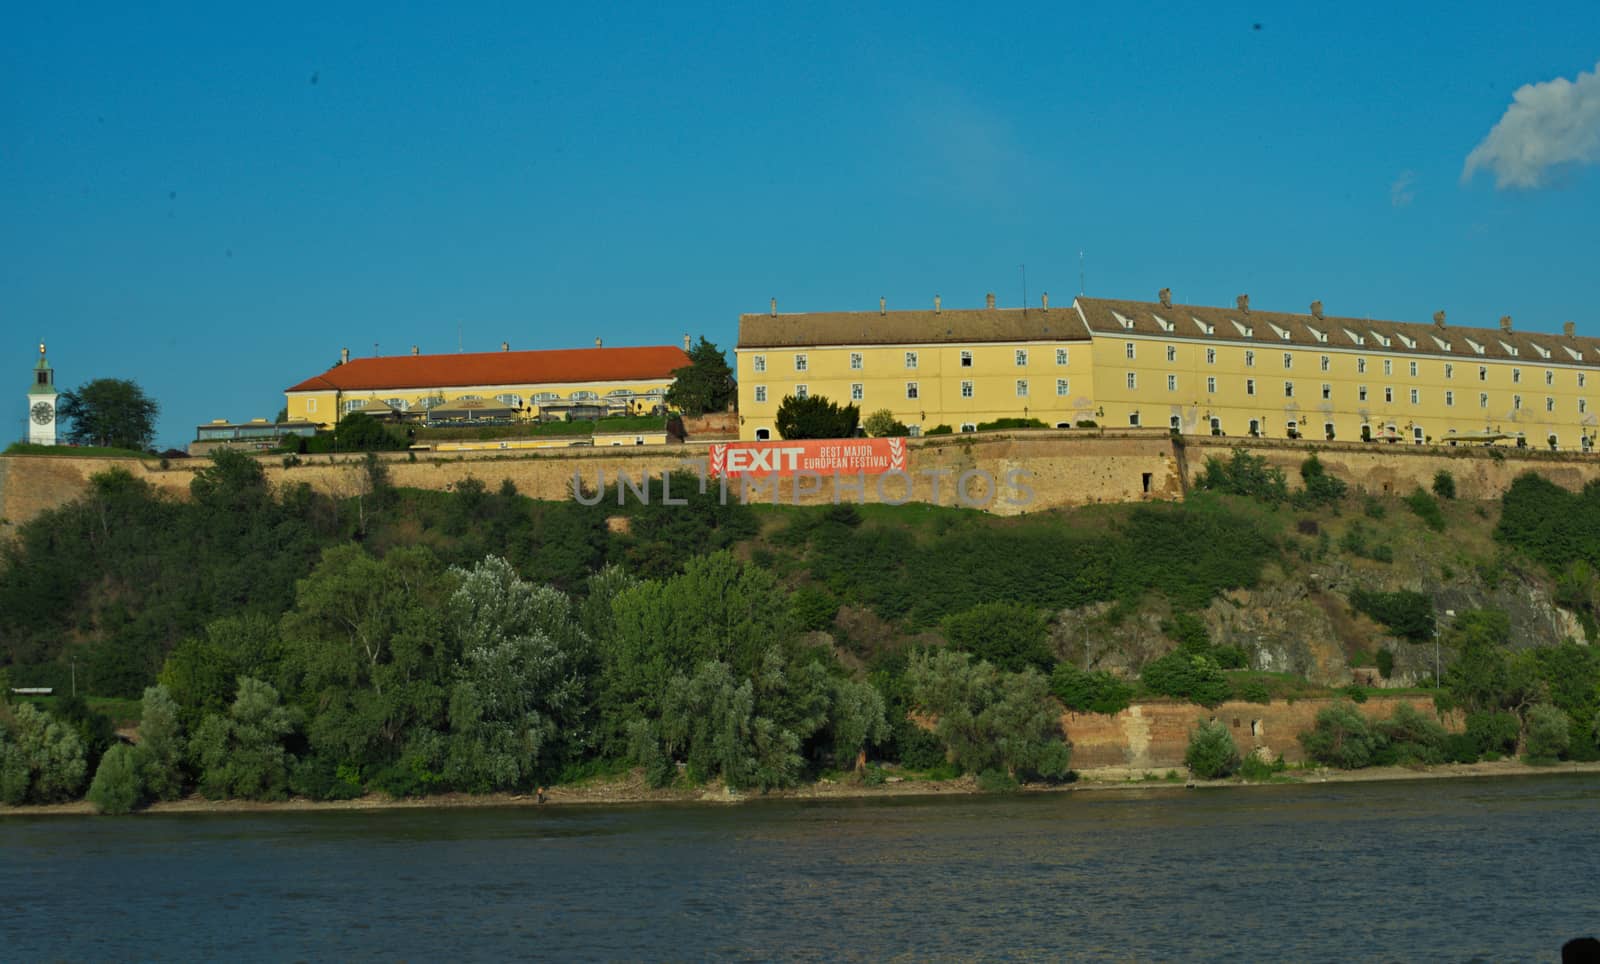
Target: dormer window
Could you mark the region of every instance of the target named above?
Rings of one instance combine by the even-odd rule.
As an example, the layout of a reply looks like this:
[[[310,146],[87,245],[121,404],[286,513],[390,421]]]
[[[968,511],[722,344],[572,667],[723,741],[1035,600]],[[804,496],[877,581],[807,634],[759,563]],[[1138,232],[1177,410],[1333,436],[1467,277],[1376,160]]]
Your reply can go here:
[[[1358,346],[1364,346],[1365,342],[1364,336],[1349,329],[1344,329],[1345,334],[1349,337],[1354,344]]]
[[[1373,336],[1381,346],[1387,348],[1391,347],[1391,340],[1386,336],[1382,334],[1374,332]]]
[[[1269,325],[1282,341],[1290,341],[1290,333],[1289,331],[1269,322]]]
[[[1237,321],[1230,319],[1231,323],[1235,326],[1241,336],[1247,338],[1253,338],[1253,328],[1249,326],[1244,325]]]
[[[1129,330],[1134,329],[1135,325],[1134,321],[1130,318],[1119,313],[1114,310],[1112,313],[1124,329]]]
[[[1175,330],[1174,324],[1158,315],[1151,315],[1164,332],[1171,333]]]
[[[1328,336],[1326,332],[1307,326],[1307,330],[1313,335],[1317,342],[1326,344],[1328,341]]]
[[[1502,347],[1510,357],[1518,357],[1519,352],[1517,347],[1503,341],[1499,341]]]
[[[1191,317],[1191,318],[1204,335],[1214,336],[1215,332],[1214,326],[1197,318]]]
[[[1566,346],[1562,346],[1565,351],[1569,354],[1574,361],[1583,361],[1583,353]]]
[[[1536,343],[1531,343],[1533,347],[1542,359],[1548,359],[1551,357],[1551,353],[1546,349]]]
[[[1435,336],[1429,336],[1441,350],[1448,352],[1452,350],[1450,342],[1441,339]]]
[[[1416,342],[1405,335],[1397,332],[1396,337],[1409,349],[1416,349]]]
[[[1485,346],[1476,342],[1469,338],[1466,341],[1470,348],[1477,354],[1481,356],[1485,354],[1486,350]]]

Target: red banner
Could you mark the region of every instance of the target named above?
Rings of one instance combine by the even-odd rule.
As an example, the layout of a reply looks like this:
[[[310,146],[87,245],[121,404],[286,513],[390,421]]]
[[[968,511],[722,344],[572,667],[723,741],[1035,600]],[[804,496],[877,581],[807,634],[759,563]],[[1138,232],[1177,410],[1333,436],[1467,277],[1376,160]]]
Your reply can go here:
[[[792,476],[802,472],[812,472],[825,476],[840,474],[878,474],[906,470],[906,447],[904,438],[860,438],[854,439],[720,443],[711,445],[709,455],[709,476],[735,478],[747,477]]]

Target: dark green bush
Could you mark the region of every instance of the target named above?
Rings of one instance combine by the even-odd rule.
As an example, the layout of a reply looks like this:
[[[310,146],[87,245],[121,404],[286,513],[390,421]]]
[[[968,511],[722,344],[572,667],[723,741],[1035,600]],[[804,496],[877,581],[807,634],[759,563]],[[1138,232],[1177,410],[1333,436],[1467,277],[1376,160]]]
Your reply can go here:
[[[127,814],[143,801],[144,794],[137,751],[134,747],[119,743],[107,750],[101,760],[87,795],[88,799],[101,814]]]
[[[982,792],[991,793],[1008,793],[1017,791],[1020,787],[1018,781],[1005,771],[997,769],[989,769],[980,773],[977,779],[977,786]]]
[[[1271,702],[1271,694],[1265,683],[1258,679],[1247,679],[1236,683],[1234,687],[1233,699],[1256,703],[1266,704]]]
[[[1051,676],[1051,691],[1069,711],[1114,714],[1126,708],[1130,703],[1134,690],[1132,685],[1105,671],[1083,671],[1066,661],[1057,664]]]
[[[796,627],[803,631],[825,631],[831,628],[839,608],[839,600],[825,589],[807,585],[795,591],[789,598],[791,611],[794,615]]]
[[[1273,504],[1283,503],[1288,497],[1286,478],[1282,470],[1269,466],[1264,457],[1252,455],[1243,449],[1235,449],[1227,462],[1217,457],[1209,457],[1195,487],[1201,490],[1254,498]]]
[[[1214,720],[1200,723],[1192,732],[1185,752],[1185,763],[1194,775],[1203,779],[1220,779],[1231,775],[1239,769],[1241,758],[1228,727],[1224,722]]]
[[[1445,527],[1445,520],[1437,500],[1433,495],[1419,487],[1404,499],[1409,508],[1432,529],[1436,531],[1443,531]]]
[[[1047,424],[1036,418],[1004,417],[993,421],[977,423],[977,431],[983,431],[1030,428],[1048,428]]]
[[[1376,655],[1376,665],[1381,676],[1385,679],[1391,678],[1394,665],[1394,653],[1386,647],[1380,647]]]
[[[1303,489],[1295,494],[1296,505],[1307,507],[1333,504],[1343,500],[1347,492],[1347,483],[1329,474],[1316,455],[1312,454],[1302,464],[1300,469],[1303,485]]]
[[[1548,704],[1539,704],[1530,708],[1527,715],[1527,732],[1525,750],[1526,762],[1537,764],[1551,764],[1567,754],[1571,741],[1569,719],[1559,708]]]
[[[1416,641],[1431,639],[1435,628],[1434,608],[1431,598],[1421,593],[1405,590],[1392,592],[1370,591],[1358,589],[1351,593],[1350,600],[1353,607],[1385,626],[1397,635]]]
[[[1320,710],[1312,729],[1302,732],[1298,738],[1308,757],[1315,762],[1344,769],[1356,769],[1370,765],[1378,743],[1366,718],[1351,703],[1338,703]]]
[[[1030,666],[1048,674],[1054,666],[1055,657],[1047,642],[1048,628],[1046,614],[1030,606],[1011,602],[982,603],[963,612],[947,616],[940,622],[943,634],[952,647],[987,661],[1005,672],[1018,672]]]
[[[1283,772],[1287,769],[1287,765],[1281,756],[1271,761],[1265,760],[1255,754],[1251,754],[1243,759],[1241,763],[1239,773],[1244,780],[1252,782],[1266,782],[1276,775]]]
[[[1435,496],[1442,499],[1451,500],[1455,499],[1457,494],[1456,482],[1452,473],[1447,470],[1441,469],[1435,475],[1432,485],[1432,490]]]
[[[950,435],[954,433],[952,427],[947,424],[939,424],[927,430],[922,434],[925,436],[931,436]]]
[[[1186,652],[1180,649],[1159,658],[1147,664],[1141,673],[1141,682],[1151,692],[1213,707],[1226,700],[1232,694],[1228,679],[1210,656]]]
[[[1379,722],[1374,729],[1380,741],[1380,750],[1375,756],[1375,763],[1410,765],[1430,765],[1444,762],[1447,735],[1442,725],[1406,704],[1396,706],[1390,718]]]

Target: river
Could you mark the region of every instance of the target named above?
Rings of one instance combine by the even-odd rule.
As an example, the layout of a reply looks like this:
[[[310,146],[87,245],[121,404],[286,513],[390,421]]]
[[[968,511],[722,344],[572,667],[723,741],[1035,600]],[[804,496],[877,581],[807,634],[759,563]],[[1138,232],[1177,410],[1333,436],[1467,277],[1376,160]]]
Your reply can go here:
[[[0,959],[281,959],[884,960],[1049,959],[1553,960],[1568,937],[1600,933],[1600,775],[1525,778],[1029,795],[700,805],[0,818]]]

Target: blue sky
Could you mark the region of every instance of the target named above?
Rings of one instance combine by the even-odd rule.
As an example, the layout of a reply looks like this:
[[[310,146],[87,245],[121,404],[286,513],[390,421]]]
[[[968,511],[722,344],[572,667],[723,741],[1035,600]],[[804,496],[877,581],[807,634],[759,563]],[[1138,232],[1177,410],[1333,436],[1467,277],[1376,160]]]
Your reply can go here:
[[[1525,14],[1481,3],[1428,14],[1360,2],[1285,11],[1282,4],[1153,6],[1130,11],[1108,4],[839,6],[529,5],[263,5],[244,10],[116,5],[13,9],[0,48],[0,339],[16,373],[12,438],[24,433],[26,372],[43,337],[64,386],[106,376],[135,378],[162,404],[159,443],[181,447],[202,420],[275,415],[285,386],[327,367],[339,352],[455,351],[459,332],[467,350],[677,342],[686,330],[732,348],[740,311],[874,309],[881,294],[893,306],[980,305],[989,290],[1008,306],[1046,290],[1061,305],[1077,291],[1082,250],[1090,295],[1152,299],[1166,285],[1183,301],[1300,310],[1319,297],[1329,312],[1423,321],[1442,307],[1456,324],[1489,324],[1509,313],[1522,328],[1600,333],[1600,302],[1594,288],[1600,202],[1600,10],[1593,3],[1543,4]]]

